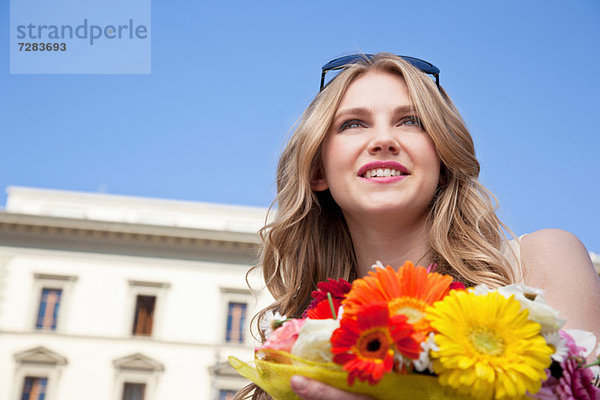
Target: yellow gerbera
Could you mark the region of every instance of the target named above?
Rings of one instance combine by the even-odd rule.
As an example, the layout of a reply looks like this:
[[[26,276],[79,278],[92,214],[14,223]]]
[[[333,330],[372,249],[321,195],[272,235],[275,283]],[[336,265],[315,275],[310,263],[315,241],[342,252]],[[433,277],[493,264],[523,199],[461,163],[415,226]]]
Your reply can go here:
[[[434,338],[439,350],[432,353],[434,371],[438,376],[441,384],[453,387],[461,393],[470,395],[478,399],[517,399],[524,398],[527,391],[533,394],[540,390],[542,381],[546,379],[545,368],[550,367],[552,351],[540,333],[540,325],[528,319],[528,310],[522,310],[519,302],[512,297],[505,298],[495,291],[484,295],[478,295],[464,291],[452,291],[445,298],[427,309],[427,318],[437,332]]]

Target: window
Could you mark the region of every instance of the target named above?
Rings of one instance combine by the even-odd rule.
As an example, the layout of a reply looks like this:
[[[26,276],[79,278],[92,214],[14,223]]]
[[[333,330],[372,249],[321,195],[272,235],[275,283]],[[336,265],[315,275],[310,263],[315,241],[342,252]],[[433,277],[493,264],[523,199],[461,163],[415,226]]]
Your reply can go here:
[[[163,282],[149,282],[133,280],[129,280],[129,296],[126,308],[131,313],[129,319],[125,320],[126,324],[123,328],[127,334],[143,337],[151,337],[160,339],[161,331],[160,331],[164,305],[166,301],[170,284]]]
[[[112,400],[154,400],[156,397],[156,388],[159,376],[164,370],[164,366],[159,362],[147,356],[140,353],[137,353],[114,360],[113,363],[116,372]]]
[[[122,400],[144,400],[146,385],[143,383],[137,383],[125,382],[123,386],[123,393]]]
[[[236,393],[236,391],[232,390],[221,389],[219,392],[219,400],[232,400]]]
[[[24,378],[23,392],[22,390],[21,400],[44,400],[46,395],[47,381],[47,377],[36,377],[28,376]]]
[[[137,335],[152,335],[154,312],[156,301],[156,296],[152,296],[138,295],[136,298],[136,303],[134,321],[132,334]]]
[[[227,326],[226,331],[226,342],[240,343],[244,343],[244,333],[246,317],[247,303],[237,302],[228,302]]]
[[[37,347],[25,351],[14,354],[16,371],[15,369],[14,381],[18,383],[18,387],[13,393],[12,400],[58,400],[56,389],[58,385],[63,368],[67,365],[67,359],[63,356],[45,347]]]
[[[231,400],[239,390],[248,384],[248,381],[241,377],[235,369],[230,365],[228,361],[217,361],[209,367],[209,369],[211,376],[211,386],[212,386],[210,398],[213,400]]]
[[[249,332],[248,316],[253,314],[253,310],[251,307],[252,294],[250,290],[237,288],[227,288],[221,287],[221,316],[222,326],[221,336],[225,343],[237,344],[241,344],[245,343]],[[230,389],[226,387],[222,389]]]
[[[63,329],[69,313],[70,294],[77,279],[75,276],[57,275],[41,273],[34,273],[34,281],[33,292],[37,295],[32,297],[30,307],[32,319],[32,327],[37,330],[52,331],[59,331]]]
[[[56,330],[58,314],[62,292],[62,289],[43,288],[40,300],[37,317],[36,325],[36,329]]]

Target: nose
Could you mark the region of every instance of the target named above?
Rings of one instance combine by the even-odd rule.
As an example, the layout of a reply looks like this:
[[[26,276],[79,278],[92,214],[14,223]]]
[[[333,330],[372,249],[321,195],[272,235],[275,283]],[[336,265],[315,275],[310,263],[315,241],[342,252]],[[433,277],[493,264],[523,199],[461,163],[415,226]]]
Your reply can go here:
[[[369,154],[374,155],[381,153],[388,153],[394,155],[399,154],[400,146],[394,136],[388,133],[381,133],[374,137],[371,141],[368,146],[368,150]]]

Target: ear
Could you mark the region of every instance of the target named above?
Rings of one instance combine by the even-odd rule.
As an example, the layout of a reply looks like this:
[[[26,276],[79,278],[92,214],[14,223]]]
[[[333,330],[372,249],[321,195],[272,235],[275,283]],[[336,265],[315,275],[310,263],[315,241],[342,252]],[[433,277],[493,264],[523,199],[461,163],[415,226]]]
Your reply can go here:
[[[329,188],[325,177],[323,171],[321,167],[315,167],[311,172],[310,181],[310,185],[312,190],[317,192],[326,190]]]

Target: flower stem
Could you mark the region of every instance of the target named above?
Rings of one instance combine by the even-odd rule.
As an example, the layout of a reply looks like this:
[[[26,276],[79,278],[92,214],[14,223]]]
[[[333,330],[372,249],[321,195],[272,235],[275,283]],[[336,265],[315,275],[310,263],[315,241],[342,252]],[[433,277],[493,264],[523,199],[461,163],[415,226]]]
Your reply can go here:
[[[599,358],[594,361],[588,364],[581,367],[582,368],[586,368],[598,365],[600,365],[600,358]]]
[[[330,306],[333,318],[333,319],[337,319],[337,318],[334,305],[333,302],[333,300],[330,292],[327,293],[327,298]]]
[[[290,318],[285,318],[287,319],[279,320],[273,320],[271,323],[271,329],[274,330],[275,330],[282,326],[285,322],[293,320]]]

